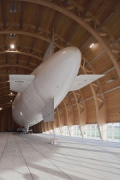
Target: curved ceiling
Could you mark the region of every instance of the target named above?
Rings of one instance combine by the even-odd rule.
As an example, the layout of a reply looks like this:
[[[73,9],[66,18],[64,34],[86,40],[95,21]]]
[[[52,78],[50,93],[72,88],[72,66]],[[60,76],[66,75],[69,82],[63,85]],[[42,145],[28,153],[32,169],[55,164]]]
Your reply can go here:
[[[50,41],[54,28],[55,38],[55,51],[70,45],[78,47],[82,53],[82,63],[78,74],[105,74],[105,77],[78,91],[69,93],[56,110],[56,114],[59,126],[60,119],[65,113],[66,119],[63,124],[69,124],[67,119],[72,118],[73,124],[95,123],[111,121],[118,121],[120,116],[119,112],[120,104],[119,106],[120,96],[120,37],[120,0],[103,0],[99,1],[93,0],[13,0],[1,0],[0,3],[0,107],[4,108],[11,105],[10,100],[13,100],[15,96],[9,96],[10,91],[8,79],[9,74],[30,74],[42,61],[43,56]],[[15,50],[10,50],[10,44],[15,43]],[[91,49],[90,46],[92,43],[96,44]],[[116,96],[113,99],[114,92]]]

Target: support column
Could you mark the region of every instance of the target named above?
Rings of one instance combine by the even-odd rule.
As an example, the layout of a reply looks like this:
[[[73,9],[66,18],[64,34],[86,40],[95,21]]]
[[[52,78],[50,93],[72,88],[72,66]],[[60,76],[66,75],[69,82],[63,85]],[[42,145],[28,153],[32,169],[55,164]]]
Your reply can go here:
[[[81,114],[79,104],[78,105],[80,94],[76,92],[73,92],[74,97],[75,99],[78,112],[79,124],[79,128],[81,132],[81,135],[84,139],[84,130],[83,126],[85,125],[83,121],[81,119]],[[77,98],[77,96],[78,96],[78,97]]]

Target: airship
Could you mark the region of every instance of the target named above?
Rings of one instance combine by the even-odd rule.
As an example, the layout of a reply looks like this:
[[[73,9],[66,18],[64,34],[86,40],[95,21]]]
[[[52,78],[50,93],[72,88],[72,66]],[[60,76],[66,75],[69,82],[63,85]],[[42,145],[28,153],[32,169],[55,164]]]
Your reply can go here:
[[[73,91],[78,90],[98,79],[105,75],[81,75],[77,76],[81,63],[81,54],[80,50],[76,47],[70,46],[72,47],[67,47],[60,50],[53,54],[49,57],[44,60],[30,75],[9,75],[10,86],[10,90],[14,91],[18,93],[12,105],[12,115],[15,122],[26,129],[26,132],[32,126],[38,123],[43,120],[45,122],[54,121],[54,110],[61,102],[65,97],[69,91]]]

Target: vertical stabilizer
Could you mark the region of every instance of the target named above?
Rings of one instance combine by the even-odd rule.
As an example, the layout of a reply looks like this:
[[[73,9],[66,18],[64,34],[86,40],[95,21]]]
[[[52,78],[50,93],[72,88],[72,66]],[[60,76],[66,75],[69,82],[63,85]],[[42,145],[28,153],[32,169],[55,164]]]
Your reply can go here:
[[[50,101],[46,106],[42,113],[43,117],[43,121],[45,122],[54,121],[54,99],[51,99]]]
[[[50,43],[44,55],[43,60],[44,61],[46,61],[50,56],[54,54],[54,32],[53,30],[52,38]]]

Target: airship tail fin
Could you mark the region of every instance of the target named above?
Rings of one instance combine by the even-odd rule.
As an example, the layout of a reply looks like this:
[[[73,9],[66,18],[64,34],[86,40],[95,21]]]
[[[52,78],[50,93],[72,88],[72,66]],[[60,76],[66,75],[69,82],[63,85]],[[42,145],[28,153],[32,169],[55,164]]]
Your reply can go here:
[[[51,99],[50,101],[46,106],[42,113],[43,117],[43,121],[46,122],[53,121],[54,119],[54,99]]]
[[[105,75],[80,75],[76,77],[69,91],[73,91],[78,90],[82,88],[96,80],[104,76]]]
[[[9,75],[10,86],[10,90],[17,92],[23,92],[32,82],[35,77],[34,75]]]
[[[50,56],[54,54],[54,32],[53,30],[52,38],[50,43],[45,53],[44,54],[43,61],[46,61]]]

